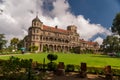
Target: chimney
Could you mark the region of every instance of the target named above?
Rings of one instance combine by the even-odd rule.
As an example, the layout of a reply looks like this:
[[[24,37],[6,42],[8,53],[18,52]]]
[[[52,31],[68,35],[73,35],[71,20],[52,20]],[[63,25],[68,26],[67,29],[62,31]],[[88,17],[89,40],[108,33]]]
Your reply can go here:
[[[58,27],[56,24],[55,28],[57,29]]]

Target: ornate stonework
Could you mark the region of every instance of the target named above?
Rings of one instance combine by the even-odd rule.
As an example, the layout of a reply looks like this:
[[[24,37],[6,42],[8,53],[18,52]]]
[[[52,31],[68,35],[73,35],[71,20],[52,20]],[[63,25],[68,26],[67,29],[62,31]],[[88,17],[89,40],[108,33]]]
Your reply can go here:
[[[28,35],[24,38],[24,48],[25,46],[27,50],[29,47],[35,45],[33,46],[38,46],[38,50],[39,52],[43,52],[46,48],[47,51],[62,52],[68,52],[72,49],[74,48],[75,49],[76,47],[80,47],[81,45],[81,40],[79,39],[80,37],[78,33],[77,32],[77,27],[74,25],[72,25],[68,26],[66,30],[58,28],[58,26],[53,27],[47,26],[42,23],[38,17],[37,15],[36,18],[32,20],[32,25],[33,26],[29,27],[28,31]]]

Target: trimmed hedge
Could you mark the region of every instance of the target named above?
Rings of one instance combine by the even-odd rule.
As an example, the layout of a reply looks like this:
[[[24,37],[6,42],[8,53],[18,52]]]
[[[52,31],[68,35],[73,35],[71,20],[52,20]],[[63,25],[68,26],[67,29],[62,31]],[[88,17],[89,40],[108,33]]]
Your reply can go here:
[[[47,69],[50,71],[56,71],[57,67],[57,64],[55,62],[51,62],[47,64]]]
[[[69,72],[73,72],[75,69],[74,65],[70,64],[69,63],[66,67],[66,71]]]

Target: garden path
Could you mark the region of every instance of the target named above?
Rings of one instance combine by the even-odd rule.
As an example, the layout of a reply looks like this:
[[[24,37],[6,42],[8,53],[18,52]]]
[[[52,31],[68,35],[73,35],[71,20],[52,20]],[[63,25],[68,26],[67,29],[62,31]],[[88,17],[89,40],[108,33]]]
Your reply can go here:
[[[48,78],[44,80],[105,80],[104,77],[105,76],[100,76],[91,74],[87,74],[87,78],[80,78],[78,75],[80,74],[73,72],[71,73],[65,73],[67,74],[63,76],[59,76],[52,74],[54,73],[49,73],[47,77]]]

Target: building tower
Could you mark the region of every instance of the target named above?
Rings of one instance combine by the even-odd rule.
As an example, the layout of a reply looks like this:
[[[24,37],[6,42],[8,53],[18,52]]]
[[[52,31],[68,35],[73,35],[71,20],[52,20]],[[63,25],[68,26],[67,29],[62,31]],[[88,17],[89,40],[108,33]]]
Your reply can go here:
[[[30,38],[26,40],[29,40],[30,43],[27,44],[30,46],[38,46],[38,51],[40,47],[39,48],[40,42],[39,43],[40,39],[40,35],[42,34],[41,31],[43,28],[43,24],[38,17],[39,16],[35,16],[37,17],[32,20],[32,24],[30,28],[28,30],[28,38]]]

